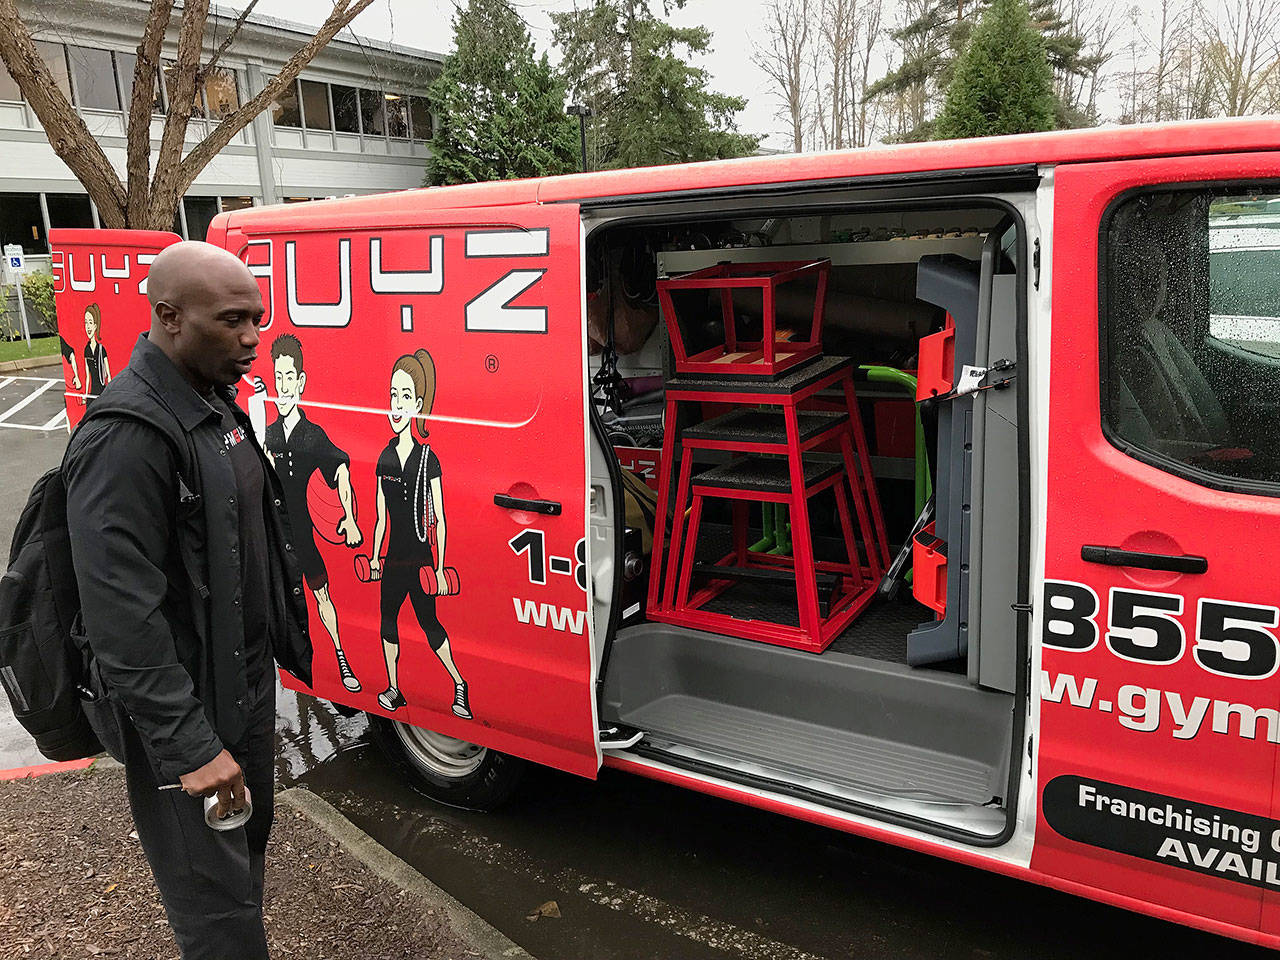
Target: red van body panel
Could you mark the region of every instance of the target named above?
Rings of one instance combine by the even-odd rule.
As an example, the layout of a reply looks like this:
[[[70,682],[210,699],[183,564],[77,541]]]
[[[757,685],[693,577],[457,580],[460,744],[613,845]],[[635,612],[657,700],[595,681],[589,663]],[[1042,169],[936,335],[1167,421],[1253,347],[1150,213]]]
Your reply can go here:
[[[1108,206],[1128,190],[1155,184],[1280,178],[1280,154],[1269,152],[1057,166],[1054,175],[1054,233],[1072,241],[1055,244],[1053,272],[1052,357],[1072,359],[1047,369],[1050,396],[1043,650],[1039,683],[1042,706],[1038,743],[1040,799],[1033,869],[1244,928],[1257,927],[1263,898],[1275,898],[1277,843],[1274,777],[1276,745],[1262,732],[1242,732],[1231,703],[1273,711],[1280,705],[1280,687],[1275,676],[1233,676],[1201,667],[1195,654],[1213,641],[1201,619],[1201,600],[1272,611],[1280,604],[1276,578],[1264,572],[1280,568],[1280,545],[1266,531],[1280,530],[1280,499],[1212,490],[1125,454],[1104,437],[1100,418],[1099,229]],[[1085,545],[1208,558],[1204,573],[1175,573],[1083,561]],[[1254,822],[1268,825],[1254,850],[1221,836],[1215,823]],[[1130,625],[1163,622],[1171,639],[1181,632],[1181,650],[1151,650],[1151,633],[1131,635]],[[1276,644],[1275,622],[1254,624],[1260,642]],[[1088,634],[1079,643],[1060,634],[1077,624]],[[1073,591],[1094,610],[1072,610]]]
[[[150,311],[145,285],[150,263],[163,248],[182,239],[178,235],[157,231],[119,231],[84,229],[55,229],[50,231],[51,261],[59,332],[64,342],[63,361],[69,427],[74,428],[83,416],[89,394],[94,391],[86,369],[87,361],[97,364],[104,353],[111,373],[124,369],[140,334],[150,327]],[[98,326],[98,345],[89,344],[85,313],[95,306],[100,319]],[[74,355],[74,366],[67,353]]]

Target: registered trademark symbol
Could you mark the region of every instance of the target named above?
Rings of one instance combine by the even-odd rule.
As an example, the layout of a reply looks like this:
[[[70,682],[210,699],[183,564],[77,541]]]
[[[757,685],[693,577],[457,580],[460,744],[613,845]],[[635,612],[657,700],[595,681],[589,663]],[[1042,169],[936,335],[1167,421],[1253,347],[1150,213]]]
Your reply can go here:
[[[485,360],[485,366],[487,371],[491,373],[497,372],[499,365],[498,359],[495,355],[489,354]]]

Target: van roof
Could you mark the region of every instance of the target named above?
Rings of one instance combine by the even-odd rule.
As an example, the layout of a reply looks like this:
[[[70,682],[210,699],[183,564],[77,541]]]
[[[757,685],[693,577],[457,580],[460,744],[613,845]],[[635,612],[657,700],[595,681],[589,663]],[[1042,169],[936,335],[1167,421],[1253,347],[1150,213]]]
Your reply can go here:
[[[346,211],[366,217],[382,212],[402,216],[408,203],[417,211],[577,201],[846,178],[1150,157],[1272,150],[1280,146],[1280,116],[1267,116],[1104,127],[976,139],[891,145],[818,153],[786,154],[652,167],[602,171],[553,177],[436,187],[290,206],[289,222],[300,226],[314,218],[331,222]],[[280,220],[281,207],[258,207],[220,216],[218,226],[234,225],[250,229]]]

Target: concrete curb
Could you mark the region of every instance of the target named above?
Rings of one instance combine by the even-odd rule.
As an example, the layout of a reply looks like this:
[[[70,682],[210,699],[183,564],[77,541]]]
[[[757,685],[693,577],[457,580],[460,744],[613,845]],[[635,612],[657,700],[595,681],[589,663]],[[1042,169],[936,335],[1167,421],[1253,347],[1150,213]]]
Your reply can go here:
[[[11,361],[0,362],[0,373],[11,373],[54,366],[62,363],[62,355],[56,353],[49,356],[41,356]]]
[[[48,762],[20,767],[0,770],[0,781],[24,779],[50,774],[78,770],[93,766],[95,762],[92,758],[61,762]]]
[[[292,788],[277,792],[276,802],[292,808],[303,814],[342,845],[344,849],[367,866],[375,875],[428,900],[446,917],[454,931],[487,960],[535,960],[531,955],[406,863],[359,829],[329,803],[305,789]]]

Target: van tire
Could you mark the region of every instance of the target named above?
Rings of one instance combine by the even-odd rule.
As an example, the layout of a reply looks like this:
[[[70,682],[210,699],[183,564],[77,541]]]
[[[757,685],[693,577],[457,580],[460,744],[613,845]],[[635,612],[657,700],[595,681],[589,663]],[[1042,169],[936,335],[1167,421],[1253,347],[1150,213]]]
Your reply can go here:
[[[493,810],[507,801],[514,792],[527,767],[524,761],[506,754],[398,721],[368,713],[374,739],[398,771],[404,775],[415,789],[437,802],[457,808],[480,811]]]

